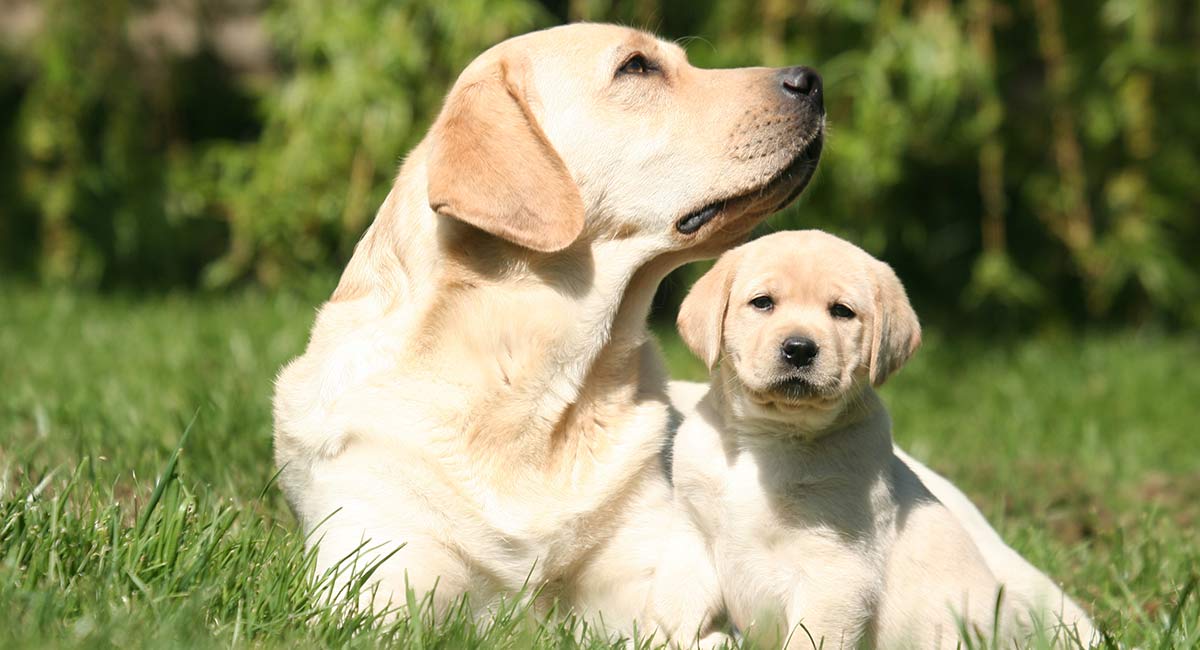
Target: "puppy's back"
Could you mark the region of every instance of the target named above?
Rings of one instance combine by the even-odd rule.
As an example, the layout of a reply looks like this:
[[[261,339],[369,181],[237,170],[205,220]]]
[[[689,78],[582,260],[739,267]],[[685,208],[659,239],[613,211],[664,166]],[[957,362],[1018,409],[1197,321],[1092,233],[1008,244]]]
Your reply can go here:
[[[896,504],[896,535],[886,568],[886,586],[875,625],[876,646],[887,648],[952,648],[958,645],[964,629],[970,644],[995,642],[1007,647],[1018,630],[1012,607],[999,601],[1001,587],[971,537],[955,517],[926,487],[901,458],[892,458],[892,478]]]

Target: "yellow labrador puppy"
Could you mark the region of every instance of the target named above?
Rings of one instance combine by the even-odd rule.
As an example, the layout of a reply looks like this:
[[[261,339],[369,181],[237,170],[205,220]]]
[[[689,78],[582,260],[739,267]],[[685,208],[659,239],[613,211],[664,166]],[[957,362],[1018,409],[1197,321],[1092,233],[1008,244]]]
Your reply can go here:
[[[390,192],[317,320],[306,351],[282,370],[275,385],[275,447],[282,488],[317,549],[319,572],[349,558],[360,567],[378,561],[376,606],[403,602],[406,586],[422,596],[434,589],[436,606],[468,593],[479,610],[527,585],[619,630],[657,628],[687,643],[708,633],[712,623],[684,610],[708,607],[685,591],[651,585],[664,552],[676,560],[692,552],[703,564],[703,549],[681,550],[664,543],[677,523],[660,457],[668,416],[666,378],[644,323],[654,291],[666,273],[690,260],[714,256],[740,240],[762,219],[789,203],[808,183],[820,154],[824,116],[820,78],[808,68],[707,70],[692,67],[679,47],[638,31],[609,25],[577,24],[519,36],[489,49],[463,71],[426,138],[408,155]]]
[[[733,623],[746,632],[776,646],[792,635],[788,647],[953,647],[959,643],[959,621],[965,622],[972,638],[992,638],[999,619],[1002,637],[1015,631],[1007,606],[996,612],[1000,585],[965,529],[893,452],[889,415],[874,391],[912,355],[920,343],[920,326],[901,284],[891,268],[850,243],[821,231],[775,233],[728,252],[693,288],[680,309],[678,325],[686,344],[715,370],[711,389],[679,430],[674,443],[674,479],[678,498],[694,519],[714,555],[719,581]]]

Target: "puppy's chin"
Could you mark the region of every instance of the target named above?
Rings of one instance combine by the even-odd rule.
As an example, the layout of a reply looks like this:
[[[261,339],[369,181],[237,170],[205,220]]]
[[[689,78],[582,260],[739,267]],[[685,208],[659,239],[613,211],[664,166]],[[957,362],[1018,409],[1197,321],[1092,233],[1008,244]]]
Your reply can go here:
[[[806,435],[817,435],[833,426],[844,412],[852,391],[835,381],[827,384],[816,384],[800,378],[786,378],[758,387],[731,372],[735,377],[724,382],[726,389],[726,396],[736,417],[746,423],[761,421],[765,424],[785,424],[787,429]]]
[[[764,400],[797,408],[827,408],[842,401],[844,397],[844,391],[836,379],[820,382],[816,382],[804,377],[785,377],[768,383],[764,388],[753,391]]]

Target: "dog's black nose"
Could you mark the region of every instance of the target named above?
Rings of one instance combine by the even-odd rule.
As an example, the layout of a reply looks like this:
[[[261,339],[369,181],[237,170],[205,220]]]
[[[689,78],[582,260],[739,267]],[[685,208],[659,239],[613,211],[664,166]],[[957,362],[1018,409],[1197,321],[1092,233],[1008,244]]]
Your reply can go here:
[[[811,364],[814,358],[818,355],[819,347],[816,342],[806,337],[789,337],[782,342],[781,351],[784,360],[795,367],[805,367]]]
[[[798,66],[784,69],[779,73],[781,85],[785,93],[791,97],[798,99],[806,99],[819,108],[823,108],[822,83],[820,75],[812,69],[804,66]]]

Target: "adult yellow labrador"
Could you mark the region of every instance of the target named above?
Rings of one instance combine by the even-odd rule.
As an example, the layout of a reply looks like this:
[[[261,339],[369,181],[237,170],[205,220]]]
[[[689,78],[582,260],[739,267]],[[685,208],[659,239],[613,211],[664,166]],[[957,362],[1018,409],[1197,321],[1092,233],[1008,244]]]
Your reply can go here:
[[[307,350],[280,372],[275,395],[275,445],[281,485],[317,550],[319,572],[352,555],[362,564],[394,552],[373,576],[380,584],[378,600],[402,603],[406,584],[420,594],[434,590],[437,605],[466,593],[481,608],[527,584],[620,631],[634,624],[677,627],[673,613],[649,622],[646,609],[671,492],[659,459],[668,423],[666,377],[645,325],[651,298],[662,277],[687,261],[713,256],[744,238],[753,226],[794,199],[810,180],[821,151],[824,114],[820,76],[806,67],[708,70],[690,66],[683,49],[633,29],[581,23],[515,37],[483,53],[460,75],[429,134],[408,156],[374,222],[356,249],[332,298],[319,312]],[[693,634],[707,622],[686,621]]]

